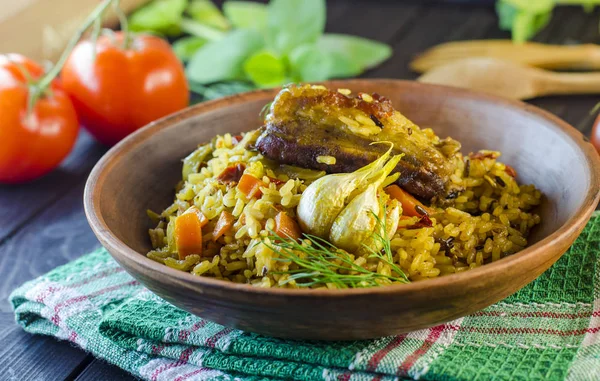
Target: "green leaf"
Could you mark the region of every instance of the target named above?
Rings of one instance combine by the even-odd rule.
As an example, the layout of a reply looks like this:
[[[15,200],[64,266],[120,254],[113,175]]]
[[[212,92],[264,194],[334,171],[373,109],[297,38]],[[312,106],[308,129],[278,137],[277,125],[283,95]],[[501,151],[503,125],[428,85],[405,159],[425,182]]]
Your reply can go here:
[[[135,11],[129,18],[129,26],[130,30],[138,32],[150,32],[170,36],[176,36],[181,33],[180,24],[184,10],[187,4],[187,0],[156,0]]]
[[[319,48],[313,44],[308,45],[303,45],[293,50],[289,56],[289,60],[293,76],[295,81],[313,82],[325,80],[329,78],[332,71],[334,61],[331,55]]]
[[[511,31],[514,23],[514,20],[518,12],[517,8],[510,4],[503,1],[498,1],[496,4],[496,11],[498,15],[499,21],[499,25],[500,29],[507,31]]]
[[[529,13],[538,14],[542,13],[551,12],[555,5],[556,0],[501,0],[501,1],[514,7],[520,11]],[[581,3],[587,2],[584,0],[580,0]]]
[[[389,58],[392,53],[391,47],[383,43],[359,37],[340,34],[325,34],[318,39],[317,47],[324,52],[328,52],[332,57],[334,61],[332,72],[330,74],[331,77],[345,77],[354,76],[361,73],[362,71],[376,66]]]
[[[267,5],[248,1],[226,1],[223,5],[223,12],[231,24],[236,28],[247,28],[261,30],[265,30],[267,23]]]
[[[200,84],[204,84],[234,79],[238,79],[243,77],[242,67],[245,60],[251,55],[263,47],[264,43],[262,36],[259,32],[247,29],[241,29],[232,32],[221,40],[209,42],[197,51],[188,64],[186,71],[189,80]]]
[[[517,43],[523,43],[532,38],[535,34],[546,26],[549,22],[551,18],[552,13],[534,14],[523,12],[519,12],[515,17],[512,30],[513,41]]]
[[[324,30],[326,18],[326,9],[324,0],[271,0],[268,11],[267,28],[267,43],[273,50],[283,55],[287,54],[294,48],[303,44],[315,42],[322,34]]]
[[[182,61],[185,62],[189,61],[196,51],[206,44],[207,40],[203,38],[192,36],[179,39],[173,43],[172,48],[177,57]]]
[[[496,5],[496,9],[499,19],[499,25],[501,29],[512,31],[513,42],[522,43],[530,39],[548,24],[551,18],[554,5],[553,0],[540,0],[535,2],[527,0],[499,0]]]
[[[223,15],[219,9],[215,6],[211,0],[193,0],[187,8],[187,12],[194,20],[212,27],[225,31],[231,28],[227,19]]]
[[[253,55],[245,61],[243,66],[245,74],[258,86],[268,88],[283,84],[286,80],[286,66],[283,60],[268,51],[262,51]]]
[[[227,33],[207,25],[190,18],[182,18],[180,23],[180,27],[182,31],[196,37],[204,38],[210,41],[214,41],[219,40],[225,37]]]
[[[213,84],[214,85],[204,86],[190,81],[190,89],[195,93],[199,94],[203,96],[204,100],[210,100],[220,98],[226,96],[249,91],[256,89],[252,84],[248,82],[238,81],[229,81]]]

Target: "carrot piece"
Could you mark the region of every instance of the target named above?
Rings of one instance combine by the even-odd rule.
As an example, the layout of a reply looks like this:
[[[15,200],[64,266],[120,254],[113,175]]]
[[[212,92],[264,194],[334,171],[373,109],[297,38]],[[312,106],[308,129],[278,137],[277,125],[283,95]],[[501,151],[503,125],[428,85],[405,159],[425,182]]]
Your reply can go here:
[[[222,211],[222,212],[214,228],[212,240],[216,242],[221,236],[231,229],[235,221],[235,217],[230,213],[226,211]]]
[[[262,181],[251,175],[247,174],[243,174],[241,177],[237,186],[238,190],[239,190],[249,198],[257,197],[257,198],[261,197],[262,193],[259,188],[266,185]]]
[[[192,206],[186,210],[183,214],[189,213],[193,213],[196,214],[200,222],[200,226],[203,228],[208,222],[208,220],[200,210],[195,206]]]
[[[284,212],[279,212],[275,218],[275,233],[279,236],[283,238],[290,238],[294,240],[298,240],[301,236],[301,231],[298,223]]]
[[[217,178],[217,181],[222,182],[220,183],[227,184],[233,182],[238,182],[242,176],[245,169],[246,169],[246,165],[242,163],[238,163],[225,168]]]
[[[202,229],[200,219],[196,213],[184,213],[175,219],[175,227],[174,232],[176,245],[180,260],[181,259],[185,259],[188,255],[195,254],[201,255],[202,251]]]
[[[386,193],[401,203],[403,211],[403,215],[414,216],[420,217],[426,214],[431,214],[433,211],[429,208],[425,206],[419,201],[411,195],[396,185],[392,185],[385,189]]]

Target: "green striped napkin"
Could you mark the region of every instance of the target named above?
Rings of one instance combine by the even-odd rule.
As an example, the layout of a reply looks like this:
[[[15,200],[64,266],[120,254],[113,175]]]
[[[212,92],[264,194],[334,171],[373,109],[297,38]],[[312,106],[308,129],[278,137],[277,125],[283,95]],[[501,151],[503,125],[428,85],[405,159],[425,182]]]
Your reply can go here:
[[[351,342],[308,342],[281,340],[238,331],[203,320],[178,309],[150,293],[120,268],[103,248],[21,286],[10,297],[18,322],[27,332],[54,336],[74,343],[97,356],[117,365],[137,376],[149,380],[271,380],[284,379],[307,380],[394,380],[407,378],[429,380],[600,380],[600,256],[600,215],[596,214],[573,246],[557,263],[534,282],[505,300],[475,314],[432,328],[375,340]]]

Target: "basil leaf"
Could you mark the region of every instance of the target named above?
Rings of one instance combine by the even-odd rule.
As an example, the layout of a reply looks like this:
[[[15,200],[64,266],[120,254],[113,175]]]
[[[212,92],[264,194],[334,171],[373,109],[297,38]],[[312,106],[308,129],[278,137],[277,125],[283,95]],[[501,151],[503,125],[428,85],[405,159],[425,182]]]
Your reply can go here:
[[[315,42],[324,31],[326,16],[326,8],[324,0],[271,0],[268,10],[267,29],[267,43],[270,48],[279,53],[284,55],[289,53],[292,49],[302,44]]]
[[[239,78],[243,77],[242,67],[244,62],[250,55],[263,47],[264,43],[263,39],[260,33],[256,31],[248,29],[241,29],[232,32],[221,40],[209,42],[197,51],[188,64],[186,71],[187,76],[189,80],[202,84],[210,83]]]
[[[258,87],[272,87],[283,84],[286,79],[286,67],[284,61],[280,58],[268,51],[262,51],[253,55],[244,62],[244,72]]]
[[[330,57],[332,61],[332,65],[330,69],[329,78],[344,78],[357,76],[361,74],[364,70],[358,63],[354,61],[348,56],[342,53],[336,52],[330,52]]]
[[[207,40],[203,38],[192,36],[179,39],[173,43],[172,48],[175,54],[181,61],[185,62],[189,61],[196,52],[199,49],[207,43]]]
[[[330,76],[334,61],[331,55],[312,44],[313,45],[303,45],[293,50],[289,56],[289,60],[293,76],[295,81],[313,82],[327,80]]]
[[[130,30],[138,32],[151,32],[168,36],[176,36],[181,33],[180,24],[182,16],[187,4],[187,0],[156,0],[135,11],[129,18],[129,26]]]
[[[329,74],[333,77],[343,77],[354,76],[365,70],[378,65],[389,58],[392,53],[391,47],[386,44],[376,41],[354,36],[339,34],[324,34],[317,42],[317,48],[332,55],[334,60],[333,71]]]
[[[180,27],[182,31],[191,35],[197,37],[203,38],[209,41],[214,41],[222,39],[225,37],[227,33],[215,28],[202,23],[190,18],[182,18],[180,23]]]
[[[192,82],[189,83],[191,91],[202,96],[204,100],[208,100],[220,98],[226,96],[249,91],[256,89],[251,83],[240,81],[230,81],[228,82],[222,82],[207,86],[205,86]]]
[[[230,25],[227,19],[223,15],[219,9],[215,6],[211,0],[193,0],[187,8],[187,12],[194,20],[223,31],[230,29]]]
[[[267,7],[266,5],[249,1],[226,1],[223,5],[223,12],[225,16],[235,28],[248,28],[260,30],[265,30],[267,23]]]

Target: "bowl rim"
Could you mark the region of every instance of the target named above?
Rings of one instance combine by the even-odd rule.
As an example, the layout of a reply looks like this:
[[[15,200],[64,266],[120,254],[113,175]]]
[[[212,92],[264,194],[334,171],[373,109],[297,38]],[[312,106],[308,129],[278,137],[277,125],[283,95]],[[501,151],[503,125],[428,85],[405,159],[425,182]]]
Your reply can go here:
[[[99,199],[96,195],[111,169],[122,155],[141,144],[152,135],[158,132],[193,116],[232,105],[274,96],[280,89],[257,90],[230,96],[194,105],[155,121],[136,131],[113,147],[96,163],[89,176],[84,189],[84,210],[91,228],[102,244],[116,260],[120,258],[134,263],[147,271],[161,273],[166,276],[167,281],[175,280],[184,283],[190,283],[208,289],[246,294],[279,297],[316,297],[334,299],[352,296],[393,294],[397,296],[425,290],[434,291],[461,284],[467,284],[522,265],[536,255],[543,257],[546,247],[556,245],[574,235],[587,223],[600,199],[600,156],[582,133],[555,115],[530,104],[493,95],[460,88],[420,83],[413,81],[380,78],[382,79],[362,79],[340,80],[321,82],[325,86],[336,88],[351,86],[360,87],[364,84],[393,83],[401,87],[421,86],[444,92],[449,96],[455,96],[466,99],[496,103],[533,114],[550,122],[553,128],[567,135],[579,149],[586,159],[587,167],[591,180],[582,205],[576,213],[554,232],[539,241],[512,255],[495,262],[464,272],[407,284],[397,284],[381,287],[345,289],[291,289],[274,287],[263,288],[200,276],[174,269],[154,261],[129,247],[112,233],[100,213]]]

